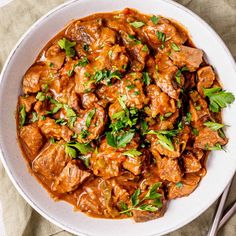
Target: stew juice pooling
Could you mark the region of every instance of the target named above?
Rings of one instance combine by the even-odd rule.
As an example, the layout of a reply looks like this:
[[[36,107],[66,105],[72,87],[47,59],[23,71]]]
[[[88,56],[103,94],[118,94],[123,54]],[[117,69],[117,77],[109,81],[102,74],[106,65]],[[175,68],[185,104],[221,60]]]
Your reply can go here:
[[[120,218],[133,217],[136,222],[151,220],[164,215],[169,200],[189,195],[195,189],[206,172],[205,164],[209,150],[220,150],[228,142],[222,129],[220,109],[233,102],[234,98],[231,93],[223,91],[211,66],[203,61],[203,51],[194,47],[185,29],[175,22],[159,16],[147,16],[129,8],[119,12],[95,14],[72,22],[46,45],[32,66],[28,69],[23,78],[23,94],[19,97],[17,119],[18,134],[20,145],[33,173],[54,199],[60,199],[70,202],[77,209],[91,216],[109,218]]]

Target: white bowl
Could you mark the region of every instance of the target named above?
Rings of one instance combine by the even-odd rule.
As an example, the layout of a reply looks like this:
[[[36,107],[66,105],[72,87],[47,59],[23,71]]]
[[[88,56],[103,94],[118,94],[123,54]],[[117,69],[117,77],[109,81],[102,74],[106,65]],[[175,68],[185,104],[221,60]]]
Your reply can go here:
[[[101,0],[97,1],[89,0],[82,0],[78,1],[72,1],[61,5],[44,16],[32,26],[20,40],[12,51],[6,62],[1,75],[0,94],[0,140],[3,164],[8,174],[18,191],[33,208],[50,221],[66,230],[78,235],[115,236],[120,235],[124,236],[137,235],[135,236],[160,235],[172,231],[188,223],[198,216],[210,206],[220,195],[234,174],[236,167],[236,146],[235,142],[236,138],[236,102],[230,107],[224,110],[224,122],[230,126],[226,133],[229,138],[229,142],[225,151],[214,152],[210,155],[207,167],[208,172],[201,182],[199,186],[190,196],[171,201],[168,207],[166,214],[162,218],[144,223],[134,223],[131,219],[121,220],[112,220],[91,218],[79,212],[73,212],[73,207],[67,203],[63,202],[54,202],[33,176],[29,172],[16,140],[15,112],[18,94],[21,94],[21,84],[22,76],[35,59],[40,50],[47,42],[51,38],[68,22],[72,19],[79,18],[98,12],[108,12],[116,10],[120,10],[126,7],[134,8],[144,13],[153,14],[159,14],[163,16],[175,19],[187,27],[196,46],[204,50],[207,59],[213,66],[216,70],[224,88],[236,94],[236,69],[234,60],[225,45],[216,33],[202,20],[196,15],[182,6],[174,2],[165,0],[123,0],[115,1]]]

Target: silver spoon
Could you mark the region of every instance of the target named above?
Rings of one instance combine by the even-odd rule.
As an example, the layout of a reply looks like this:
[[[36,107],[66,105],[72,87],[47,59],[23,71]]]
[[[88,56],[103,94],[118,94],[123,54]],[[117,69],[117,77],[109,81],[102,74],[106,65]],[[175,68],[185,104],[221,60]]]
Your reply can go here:
[[[232,181],[233,180],[231,180],[225,189],[220,199],[220,201],[216,212],[214,218],[212,225],[207,235],[208,236],[216,236],[216,235],[220,221],[222,214],[225,203],[227,198]]]
[[[218,231],[231,217],[232,216],[236,213],[236,200],[233,205],[227,212],[223,217],[220,222],[219,224]]]

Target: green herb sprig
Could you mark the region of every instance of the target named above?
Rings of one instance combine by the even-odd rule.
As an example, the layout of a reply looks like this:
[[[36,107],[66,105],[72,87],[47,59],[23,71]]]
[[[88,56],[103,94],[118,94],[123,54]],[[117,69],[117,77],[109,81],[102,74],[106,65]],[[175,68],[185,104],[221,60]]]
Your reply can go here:
[[[75,56],[75,51],[74,47],[76,44],[76,42],[72,42],[65,38],[62,38],[64,39],[60,39],[58,42],[58,46],[59,45],[61,49],[64,49],[66,53],[66,56],[71,57]]]
[[[136,28],[139,28],[145,25],[145,23],[141,21],[133,21],[135,22],[131,22],[130,25]]]
[[[132,205],[129,209],[127,205],[127,204],[124,203],[120,206],[122,206],[122,211],[119,213],[121,214],[125,214],[129,213],[133,210],[145,211],[154,212],[158,211],[162,206],[162,202],[161,200],[163,196],[163,195],[157,192],[160,187],[163,184],[160,182],[158,182],[150,186],[148,191],[144,197],[140,199],[141,190],[139,188],[135,191],[131,197],[131,205]],[[146,200],[151,200],[151,202],[147,204],[141,204],[141,203]]]
[[[223,90],[219,87],[213,87],[215,88],[203,89],[203,91],[205,96],[209,98],[210,103],[209,107],[212,112],[218,112],[223,108],[224,108],[228,105],[233,103],[235,99],[234,95],[232,93],[228,92],[227,92]]]

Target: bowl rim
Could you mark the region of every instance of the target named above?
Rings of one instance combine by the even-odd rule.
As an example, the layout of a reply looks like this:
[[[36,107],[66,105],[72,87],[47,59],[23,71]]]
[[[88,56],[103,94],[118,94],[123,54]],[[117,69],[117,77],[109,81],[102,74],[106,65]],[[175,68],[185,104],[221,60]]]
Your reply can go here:
[[[29,205],[41,215],[49,221],[61,228],[67,231],[77,235],[78,233],[82,236],[82,235],[87,236],[91,235],[84,232],[80,232],[79,229],[74,229],[66,225],[61,222],[59,222],[52,216],[40,208],[40,206],[36,205],[32,199],[28,195],[21,187],[17,180],[15,179],[11,173],[11,171],[8,167],[5,158],[7,158],[7,154],[4,154],[1,142],[0,145],[0,158],[8,176],[15,187],[20,194]],[[28,29],[20,38],[9,54],[3,66],[0,76],[0,92],[2,88],[2,82],[9,63],[16,52],[18,48],[30,32],[35,28],[48,17],[59,10],[63,9],[65,7],[78,1],[79,0],[69,0],[69,1],[59,5],[55,7],[42,16],[35,22]],[[236,75],[236,63],[230,51],[226,45],[223,40],[210,25],[199,16],[195,13],[186,7],[172,0],[158,0],[161,1],[166,2],[178,8],[193,17],[197,20],[212,34],[223,49],[226,53],[229,58]],[[193,216],[167,230],[162,230],[161,235],[172,232],[182,227],[191,222],[208,209],[219,197],[224,190],[222,188],[222,192],[214,197],[214,199],[212,200],[201,209]],[[233,172],[228,183],[226,183],[225,188],[234,176]],[[158,234],[153,234],[149,236],[160,235]],[[0,133],[1,137],[3,135]]]

